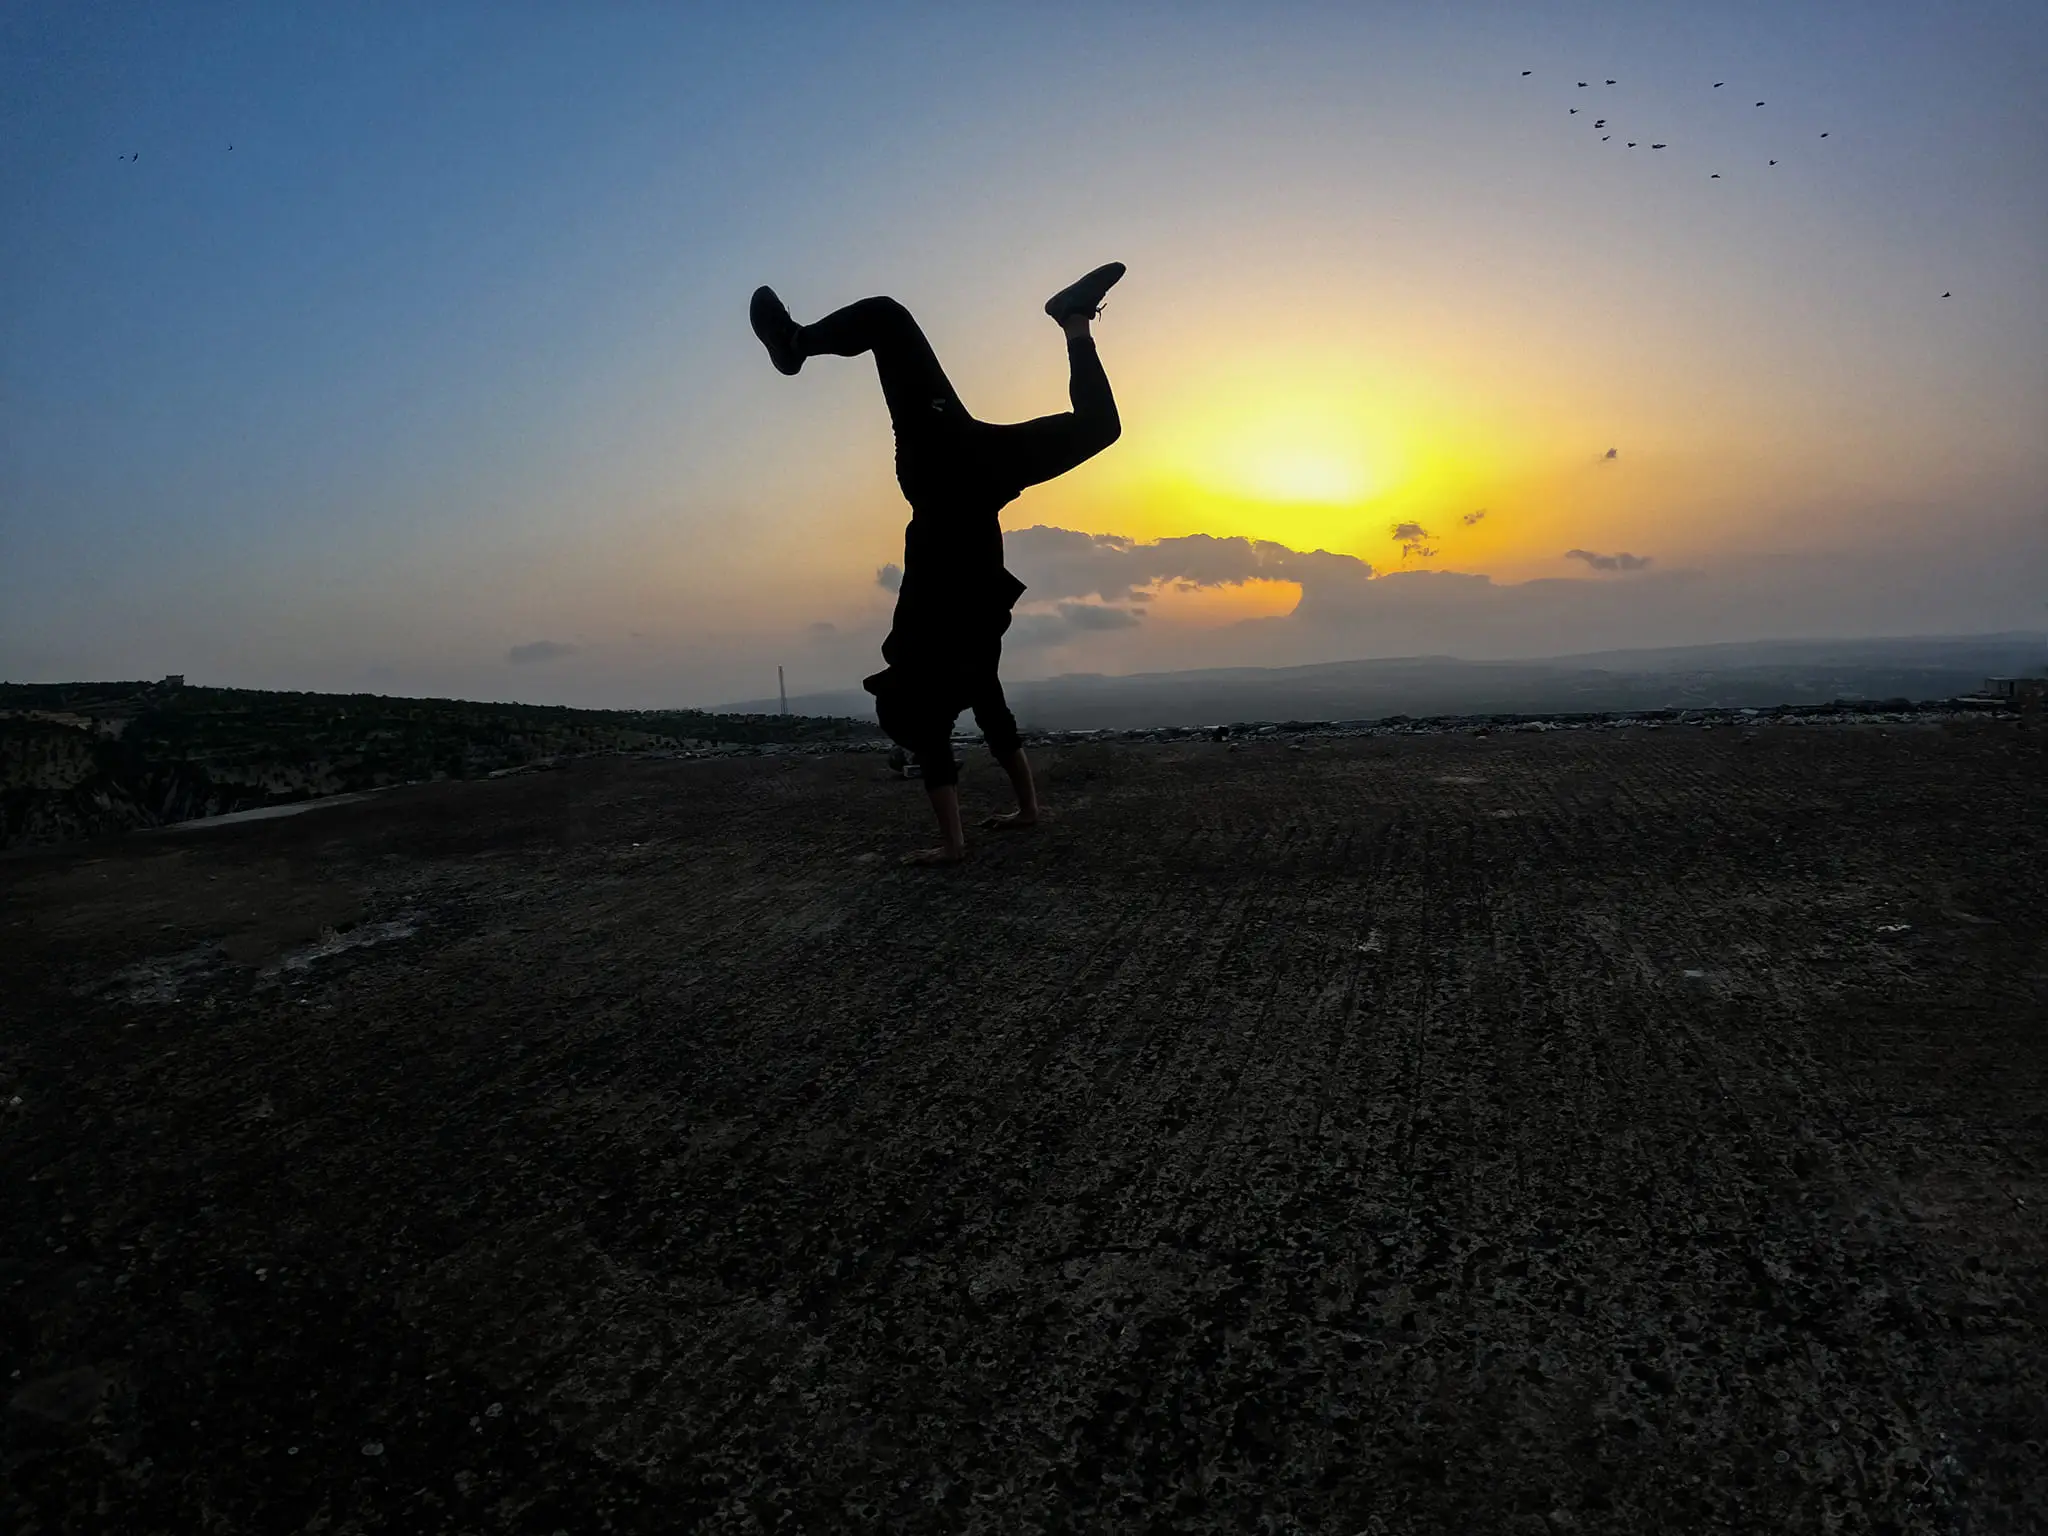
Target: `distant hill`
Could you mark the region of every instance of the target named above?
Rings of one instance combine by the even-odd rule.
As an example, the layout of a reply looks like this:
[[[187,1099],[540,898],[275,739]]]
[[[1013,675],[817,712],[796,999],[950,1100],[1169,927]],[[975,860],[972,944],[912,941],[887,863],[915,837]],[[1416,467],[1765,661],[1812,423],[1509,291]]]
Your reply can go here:
[[[1524,713],[1823,703],[1839,699],[1937,699],[1972,691],[1993,675],[2039,674],[2048,660],[2048,633],[1857,640],[1769,641],[1590,653],[1524,660],[1476,661],[1430,656],[1343,661],[1282,668],[1234,668],[1126,675],[1075,674],[1005,684],[1020,721],[1029,729],[1114,729],[1196,725],[1252,720],[1374,719],[1393,714]],[[872,699],[854,691],[803,696],[790,703],[805,712],[872,716]],[[759,700],[728,706],[739,711],[772,707]]]
[[[764,699],[717,710],[583,710],[553,706],[190,687],[169,678],[161,683],[0,684],[0,847],[67,840],[427,779],[479,777],[591,752],[747,750],[764,746],[873,741],[872,699],[859,691],[799,697],[790,716]],[[1976,690],[1987,676],[2040,674],[2048,657],[2048,634],[1851,641],[1763,642],[1481,662],[1445,657],[1381,658],[1282,668],[1238,668],[1116,676],[1070,675],[1007,685],[1022,725],[1033,730],[1119,729],[1286,720],[1369,720],[1393,715],[1526,714],[1827,703],[1839,699],[1938,699]]]
[[[461,701],[190,687],[166,683],[0,684],[0,846],[59,841],[427,779],[479,777],[580,753],[632,750],[708,750],[872,738],[872,722],[686,710],[606,711]]]

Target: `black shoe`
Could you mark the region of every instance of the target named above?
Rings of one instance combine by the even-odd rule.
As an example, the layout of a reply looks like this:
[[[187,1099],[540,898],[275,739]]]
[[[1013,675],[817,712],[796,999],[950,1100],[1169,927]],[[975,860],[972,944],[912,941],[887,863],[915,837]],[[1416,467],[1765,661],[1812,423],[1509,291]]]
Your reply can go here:
[[[1092,271],[1078,281],[1053,296],[1045,305],[1045,312],[1056,321],[1063,322],[1072,315],[1094,316],[1100,313],[1106,293],[1125,273],[1127,267],[1122,262],[1111,262]]]
[[[803,356],[797,345],[798,327],[784,305],[771,288],[764,285],[755,291],[750,301],[750,319],[753,329],[766,348],[775,367],[784,375],[796,375],[801,367]]]

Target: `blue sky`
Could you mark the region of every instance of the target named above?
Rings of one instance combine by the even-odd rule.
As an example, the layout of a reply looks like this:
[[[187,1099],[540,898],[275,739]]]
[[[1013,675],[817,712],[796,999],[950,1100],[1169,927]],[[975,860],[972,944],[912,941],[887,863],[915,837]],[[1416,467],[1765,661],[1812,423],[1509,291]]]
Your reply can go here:
[[[2038,5],[1602,6],[1558,7],[11,7],[0,21],[0,672],[18,678],[188,673],[218,682],[658,704],[753,694],[778,660],[819,687],[865,672],[888,611],[874,568],[901,555],[885,420],[865,364],[772,374],[744,325],[746,293],[770,280],[803,316],[872,291],[911,301],[978,414],[1015,419],[1063,404],[1062,353],[1035,308],[1046,291],[1111,255],[1132,264],[1102,331],[1129,430],[1111,455],[1011,508],[1010,520],[1150,540],[1202,532],[1331,549],[1375,566],[1357,623],[1273,625],[1301,596],[1283,583],[1163,584],[1143,621],[1012,654],[1013,670],[1120,670],[1170,659],[1299,660],[1380,650],[1566,648],[1585,634],[1479,626],[1418,604],[1388,527],[1486,504],[1490,518],[1436,566],[1495,588],[1594,575],[1561,557],[1574,546],[1652,551],[1637,600],[1602,592],[1591,640],[1624,643],[2039,623],[2048,577],[2048,11]],[[1656,162],[1600,144],[1570,107],[1594,107],[1671,143]],[[1255,489],[1349,464],[1355,490],[1320,501]],[[540,666],[506,658],[542,638],[563,648]],[[1675,607],[1654,584],[1683,577],[1693,598]],[[1626,436],[1613,474],[1585,461]]]

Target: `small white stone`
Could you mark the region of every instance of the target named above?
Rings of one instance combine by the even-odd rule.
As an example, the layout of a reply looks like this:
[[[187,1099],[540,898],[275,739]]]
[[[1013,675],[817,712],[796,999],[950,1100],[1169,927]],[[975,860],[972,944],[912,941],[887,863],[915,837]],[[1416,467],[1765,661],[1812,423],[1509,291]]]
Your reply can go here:
[[[380,1441],[365,1441],[361,1448],[362,1454],[367,1457],[380,1457],[384,1452],[384,1444]]]

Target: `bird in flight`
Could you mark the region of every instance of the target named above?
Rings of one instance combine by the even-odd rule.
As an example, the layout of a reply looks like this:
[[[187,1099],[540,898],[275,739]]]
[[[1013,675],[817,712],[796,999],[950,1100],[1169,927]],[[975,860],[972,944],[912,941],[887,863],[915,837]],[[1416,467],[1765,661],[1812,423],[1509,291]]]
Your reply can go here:
[[[1710,179],[1722,179],[1720,173],[1711,173]]]
[[[1610,86],[1618,83],[1613,79],[1607,79],[1604,83]]]
[[[1577,82],[1578,88],[1588,88],[1588,82]]]
[[[1952,296],[1950,292],[1945,292],[1941,297],[1944,299],[1950,298]]]
[[[1759,101],[1755,103],[1755,107],[1763,107],[1766,103],[1763,101]]]
[[[1627,141],[1627,147],[1633,148],[1638,146],[1636,141]]]
[[[1570,115],[1577,115],[1579,109],[1574,108],[1572,109],[1568,109]]]
[[[1521,71],[1522,76],[1526,77],[1532,74],[1532,71],[1528,70]]]
[[[1829,136],[1828,132],[1822,132],[1819,136],[1824,139]]]
[[[1606,123],[1605,119],[1596,120],[1594,125],[1596,129],[1605,127]]]
[[[1602,142],[1606,142],[1611,139],[1611,135],[1602,135]]]
[[[1775,159],[1770,159],[1768,162],[1769,165],[1774,166],[1778,163]]]
[[[1721,88],[1726,82],[1714,82],[1714,88]]]
[[[1667,144],[1661,143],[1654,143],[1650,146],[1655,150],[1661,150],[1667,147]]]

